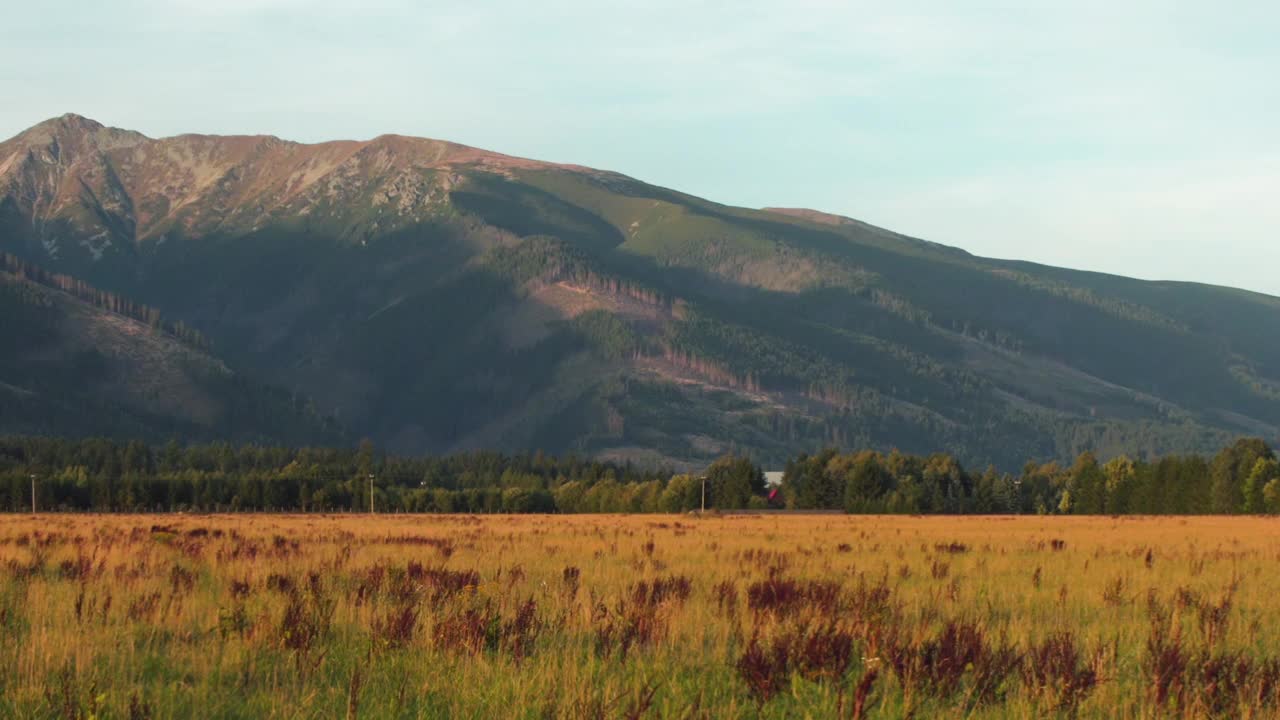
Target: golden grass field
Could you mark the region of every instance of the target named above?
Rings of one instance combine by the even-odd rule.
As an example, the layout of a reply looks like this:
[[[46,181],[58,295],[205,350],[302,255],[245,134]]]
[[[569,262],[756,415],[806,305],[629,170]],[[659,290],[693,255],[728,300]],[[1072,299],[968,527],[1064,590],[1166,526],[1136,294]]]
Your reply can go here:
[[[702,718],[1277,717],[1280,710],[1280,522],[1255,517],[1173,518],[798,516],[183,516],[0,516],[0,717],[120,718],[221,717],[335,718]]]

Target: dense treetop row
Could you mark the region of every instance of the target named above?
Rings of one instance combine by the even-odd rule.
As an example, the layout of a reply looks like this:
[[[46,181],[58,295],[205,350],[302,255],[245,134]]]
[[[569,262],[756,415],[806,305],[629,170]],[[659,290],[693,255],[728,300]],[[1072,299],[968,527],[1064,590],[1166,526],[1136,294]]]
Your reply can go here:
[[[57,289],[97,307],[136,320],[165,333],[193,347],[207,349],[209,345],[208,341],[200,332],[180,321],[172,321],[162,318],[160,310],[115,293],[105,291],[73,276],[52,272],[6,252],[0,252],[0,271],[11,273],[18,277],[46,287]],[[39,303],[40,299],[36,296],[29,301]]]
[[[1261,439],[1241,439],[1211,458],[1191,455],[1142,460],[1117,457],[1101,463],[1092,453],[1081,454],[1071,466],[1029,462],[1019,474],[966,470],[953,456],[826,450],[797,457],[787,464],[780,488],[767,488],[761,468],[744,456],[724,456],[699,473],[682,473],[569,455],[556,457],[541,453],[508,454],[480,451],[443,456],[401,457],[381,453],[367,440],[355,448],[289,448],[223,444],[152,447],[140,441],[0,437],[0,510],[29,510],[33,478],[40,509],[79,511],[368,511],[372,484],[375,508],[387,512],[682,512],[705,506],[718,509],[769,508],[840,510],[857,513],[1227,514],[1280,512],[1280,465],[1272,449]]]

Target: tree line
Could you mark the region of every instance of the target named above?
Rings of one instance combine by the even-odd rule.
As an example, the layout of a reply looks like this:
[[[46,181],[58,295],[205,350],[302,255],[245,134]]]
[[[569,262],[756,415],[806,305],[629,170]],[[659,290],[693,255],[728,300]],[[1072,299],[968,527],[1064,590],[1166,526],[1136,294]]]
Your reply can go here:
[[[813,455],[802,455],[788,464],[783,485],[789,507],[840,509],[851,512],[946,514],[1229,514],[1280,513],[1280,466],[1272,449],[1261,439],[1241,439],[1209,458],[1199,455],[1167,456],[1146,460],[1118,456],[1102,463],[1091,451],[1080,454],[1072,464],[1028,462],[1017,475],[989,468],[982,472],[967,471],[953,457],[943,454],[921,457],[897,453],[862,452],[843,454],[830,450]]]
[[[158,309],[129,299],[118,294],[102,290],[73,276],[52,272],[6,252],[0,252],[0,271],[5,271],[31,282],[61,291],[103,310],[141,322],[182,342],[198,349],[209,349],[210,343],[200,332],[180,321],[165,320]]]
[[[1119,457],[1103,462],[1084,452],[1070,465],[1030,462],[1018,474],[967,470],[951,455],[918,456],[901,453],[826,451],[798,456],[786,465],[780,486],[767,487],[762,469],[747,457],[731,455],[719,458],[697,474],[575,456],[481,451],[438,456],[407,457],[384,454],[366,439],[354,448],[294,448],[220,444],[152,446],[139,441],[0,436],[0,511],[29,511],[33,479],[38,508],[48,511],[358,511],[410,512],[518,513],[529,512],[681,512],[699,509],[757,509],[834,510],[856,513],[956,514],[1280,514],[1280,463],[1266,441],[1242,438],[1210,458],[1196,455],[1169,456],[1148,460]]]

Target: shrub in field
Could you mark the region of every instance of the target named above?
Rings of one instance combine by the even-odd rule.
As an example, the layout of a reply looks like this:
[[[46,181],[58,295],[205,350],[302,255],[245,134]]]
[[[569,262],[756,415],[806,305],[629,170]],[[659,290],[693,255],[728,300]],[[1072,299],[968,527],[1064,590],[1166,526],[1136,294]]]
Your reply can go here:
[[[1250,686],[1254,680],[1254,663],[1241,653],[1206,653],[1189,662],[1189,677],[1186,685],[1189,704],[1205,717],[1231,717],[1243,707],[1261,708],[1273,699],[1264,694],[1259,697],[1249,697]],[[1264,683],[1274,687],[1274,678],[1260,679]]]
[[[1202,717],[1234,717],[1262,712],[1272,713],[1280,698],[1280,659],[1272,657],[1252,657],[1241,651],[1221,649],[1231,615],[1236,587],[1233,581],[1216,603],[1185,587],[1175,591],[1172,609],[1160,602],[1154,593],[1148,598],[1148,618],[1150,626],[1142,667],[1148,678],[1148,701],[1156,708],[1178,707],[1182,713]],[[1184,642],[1176,610],[1191,610],[1198,625],[1203,646],[1196,650]]]
[[[789,680],[791,669],[790,647],[778,641],[768,645],[761,643],[758,636],[753,636],[735,666],[739,676],[746,684],[749,692],[759,705],[763,705],[780,692]]]
[[[300,545],[297,539],[290,539],[276,534],[272,539],[272,551],[273,555],[279,558],[288,558],[300,553]]]
[[[402,535],[398,536],[388,536],[382,541],[387,544],[396,545],[425,546],[433,548],[444,559],[448,559],[453,555],[456,549],[456,545],[453,540],[446,538],[431,537],[412,535]]]
[[[30,559],[26,562],[22,562],[12,558],[6,563],[6,567],[13,580],[19,582],[33,578],[43,573],[45,566],[45,559],[42,553],[33,553]]]
[[[835,581],[817,580],[796,580],[772,573],[767,579],[750,584],[746,592],[748,608],[757,613],[769,613],[780,616],[790,615],[807,610],[824,614],[831,614],[838,608],[841,597],[841,585]]]
[[[434,627],[433,636],[436,646],[444,650],[476,654],[486,651],[497,651],[502,621],[489,603],[477,608],[468,608],[438,620]]]
[[[1042,699],[1051,707],[1058,711],[1074,712],[1080,703],[1093,691],[1099,680],[1096,658],[1090,659],[1078,647],[1071,632],[1059,632],[1051,635],[1039,643],[1032,644],[1026,653],[1022,668],[1024,683],[1033,695]]]
[[[156,592],[141,595],[131,600],[126,612],[127,618],[131,621],[149,621],[153,620],[160,606],[161,594]]]
[[[518,661],[529,656],[544,625],[539,617],[536,601],[531,598],[519,605],[511,617],[504,619],[491,601],[485,601],[482,605],[463,609],[437,621],[433,631],[433,636],[436,646],[446,650],[475,654],[504,651],[509,653]]]
[[[312,648],[327,628],[326,618],[315,606],[300,595],[296,594],[289,599],[279,626],[279,638],[282,645],[286,648],[304,653]]]
[[[994,645],[988,642],[984,630],[976,623],[952,620],[946,623],[936,636],[913,642],[904,640],[896,629],[878,641],[884,657],[908,699],[922,695],[944,698],[951,697],[960,689],[962,680],[968,674],[971,678],[970,698],[975,702],[984,703],[1002,697],[1007,679],[1018,671],[1020,657],[1016,650],[1004,642]]]
[[[788,553],[767,549],[759,549],[749,548],[741,553],[741,559],[744,565],[762,568],[770,575],[781,575],[791,566],[792,556]]]
[[[229,590],[233,599],[242,599],[248,597],[251,592],[251,588],[250,583],[246,580],[237,580],[233,579],[230,583]]]
[[[1106,584],[1103,591],[1102,598],[1105,604],[1112,607],[1119,607],[1128,603],[1128,599],[1126,595],[1127,586],[1127,582],[1123,576],[1117,576]]]
[[[429,592],[432,602],[439,603],[466,590],[474,591],[481,586],[481,577],[479,572],[474,570],[462,570],[456,571],[443,568],[423,569],[419,578]]]
[[[381,594],[386,578],[387,569],[385,565],[379,564],[360,571],[356,574],[355,604],[360,606]],[[410,563],[410,575],[412,575],[412,567],[417,563]]]
[[[383,596],[394,603],[402,605],[416,603],[420,598],[423,592],[423,585],[412,577],[407,568],[393,566],[388,568],[386,575],[386,581],[382,591]]]
[[[405,604],[391,609],[385,614],[374,619],[371,629],[372,636],[375,647],[390,649],[403,648],[410,644],[414,635],[418,620],[418,612],[415,604]]]
[[[542,628],[542,624],[538,616],[536,601],[532,597],[519,605],[511,620],[505,621],[502,627],[502,639],[504,648],[518,661],[523,659],[532,653],[533,647]]]
[[[317,573],[309,573],[306,590],[295,588],[288,594],[286,606],[277,630],[277,639],[281,646],[294,652],[299,671],[306,670],[312,659],[312,653],[329,633],[335,609],[335,602],[327,593],[322,580]]]
[[[180,596],[190,592],[195,586],[197,577],[195,572],[180,565],[173,565],[170,571],[169,579],[172,593],[175,596]]]
[[[612,611],[602,604],[597,606],[593,619],[595,652],[602,657],[611,657],[616,653],[624,662],[632,649],[652,646],[666,630],[664,618],[658,613],[661,606],[646,602],[636,602],[633,597],[620,603]]]
[[[792,673],[813,681],[840,679],[848,672],[854,656],[855,639],[849,631],[829,621],[819,624],[796,624],[783,629],[766,642],[756,632],[735,664],[739,677],[745,682],[752,697],[760,704],[766,703],[786,686]]]
[[[842,678],[849,668],[853,657],[855,640],[851,632],[831,622],[822,625],[817,625],[796,629],[787,644],[793,651],[796,670],[803,676],[811,680]]]
[[[692,593],[692,581],[686,576],[673,576],[657,578],[650,582],[642,581],[632,586],[631,593],[633,603],[653,605],[659,605],[669,601],[685,602]]]
[[[581,576],[581,572],[579,568],[574,566],[566,566],[562,572],[562,586],[567,597],[571,600],[576,598],[579,589]]]
[[[732,581],[726,580],[717,584],[713,590],[713,594],[716,599],[716,605],[718,610],[727,615],[732,615],[736,612],[739,595],[738,586]]]
[[[902,621],[902,609],[894,599],[887,576],[870,582],[865,575],[860,574],[857,583],[842,590],[841,605],[838,616],[853,632],[855,636],[870,642],[873,651],[878,638],[892,633]]]
[[[1180,625],[1176,623],[1170,611],[1153,595],[1148,596],[1148,615],[1150,627],[1143,660],[1143,669],[1147,677],[1149,702],[1157,709],[1165,707],[1173,697],[1182,698],[1188,661],[1182,642]]]
[[[1218,643],[1226,634],[1228,627],[1236,588],[1234,584],[1228,587],[1217,603],[1202,602],[1197,609],[1197,618],[1202,637],[1207,645],[1212,646]]]
[[[427,567],[416,561],[411,561],[404,567],[399,567],[377,564],[358,572],[355,587],[355,602],[359,606],[380,596],[401,604],[415,601],[425,595],[436,605],[467,590],[475,591],[481,584],[481,575],[475,570],[453,570]]]
[[[80,554],[76,558],[64,560],[59,564],[58,574],[62,579],[71,580],[88,580],[101,573],[103,567],[99,566],[95,571],[95,564],[91,557]]]
[[[277,592],[284,595],[289,595],[295,592],[296,588],[296,582],[293,577],[278,573],[274,573],[269,574],[266,580],[266,587],[270,590]]]

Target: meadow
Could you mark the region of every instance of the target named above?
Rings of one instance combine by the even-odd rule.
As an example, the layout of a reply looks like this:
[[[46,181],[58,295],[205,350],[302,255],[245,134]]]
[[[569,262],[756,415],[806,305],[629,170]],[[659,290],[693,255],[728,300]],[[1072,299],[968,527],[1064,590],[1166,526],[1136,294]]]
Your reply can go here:
[[[0,716],[68,718],[725,718],[1280,717],[1280,521],[1249,517],[929,517],[816,515],[694,516],[0,515]]]

